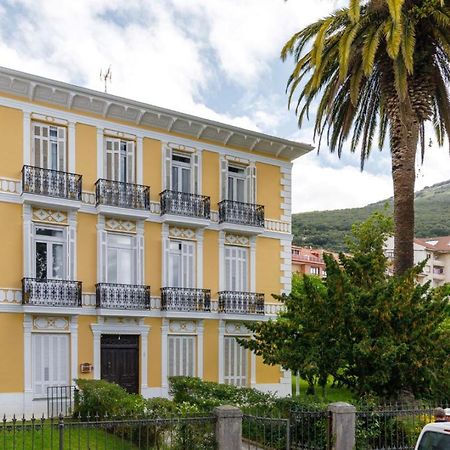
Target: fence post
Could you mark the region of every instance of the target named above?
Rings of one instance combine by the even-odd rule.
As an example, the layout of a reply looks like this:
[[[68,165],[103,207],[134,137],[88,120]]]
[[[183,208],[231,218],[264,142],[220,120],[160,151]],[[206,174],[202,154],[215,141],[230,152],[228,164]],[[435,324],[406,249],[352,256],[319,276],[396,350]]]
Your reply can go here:
[[[243,413],[239,408],[225,405],[214,408],[214,414],[217,420],[216,425],[215,434],[218,450],[241,450],[242,446],[242,423]]]
[[[343,402],[337,402],[328,405],[328,410],[332,416],[332,425],[331,429],[332,435],[332,450],[350,450],[355,448],[355,443],[356,409],[353,405]]]
[[[58,450],[64,450],[64,418],[62,414],[59,415],[58,427],[59,441],[59,445]]]

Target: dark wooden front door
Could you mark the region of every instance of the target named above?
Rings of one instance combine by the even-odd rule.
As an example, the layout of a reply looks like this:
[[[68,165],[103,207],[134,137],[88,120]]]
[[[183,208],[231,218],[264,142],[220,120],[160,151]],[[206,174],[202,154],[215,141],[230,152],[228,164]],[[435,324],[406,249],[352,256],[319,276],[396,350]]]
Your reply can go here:
[[[139,336],[131,335],[102,335],[101,340],[101,378],[107,381],[114,382],[121,386],[131,393],[139,393]]]

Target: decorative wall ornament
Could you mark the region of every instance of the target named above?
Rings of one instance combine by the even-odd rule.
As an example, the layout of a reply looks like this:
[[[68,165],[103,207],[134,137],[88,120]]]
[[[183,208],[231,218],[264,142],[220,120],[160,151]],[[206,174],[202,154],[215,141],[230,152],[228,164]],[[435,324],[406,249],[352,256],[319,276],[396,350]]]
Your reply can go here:
[[[111,326],[113,325],[118,327],[123,326],[132,326],[136,325],[137,326],[142,324],[142,320],[139,318],[114,317],[113,317],[104,317],[104,322],[103,320],[104,325]]]
[[[16,289],[0,288],[0,303],[2,303],[21,304],[22,298],[22,291],[18,289]]]
[[[225,327],[225,334],[232,335],[247,335],[251,334],[251,331],[246,327],[244,323],[238,322],[226,322]]]
[[[174,227],[170,227],[169,230],[169,238],[186,239],[191,240],[195,239],[196,235],[195,230],[188,228]]]
[[[87,204],[95,206],[96,201],[94,192],[90,192],[84,191],[82,193],[82,202]]]
[[[169,332],[174,333],[195,333],[197,330],[197,322],[195,321],[183,320],[176,321],[174,320],[169,322]]]
[[[21,182],[17,180],[8,179],[4,178],[0,178],[0,192],[11,193],[15,193],[19,194],[21,191]]]
[[[44,208],[33,208],[32,213],[32,220],[34,221],[47,223],[51,224],[68,225],[68,217],[66,212],[53,210]]]
[[[67,317],[63,317],[55,316],[57,317],[45,316],[33,316],[33,329],[38,330],[66,331],[68,331],[70,322]]]
[[[225,238],[225,245],[243,246],[247,247],[250,246],[250,241],[248,237],[246,236],[226,233]]]
[[[105,230],[110,231],[114,231],[130,233],[136,233],[136,222],[131,221],[112,218],[106,218],[105,221]]]
[[[32,112],[34,113],[31,113],[31,119],[34,120],[51,123],[56,125],[60,125],[67,126],[69,122],[67,120],[46,115],[36,113]]]
[[[194,153],[197,151],[196,148],[180,144],[170,142],[166,145],[177,152],[177,150],[183,152]]]
[[[248,159],[240,158],[235,156],[227,155],[226,154],[225,159],[231,162],[233,162],[244,165],[248,165],[250,164],[250,160]]]

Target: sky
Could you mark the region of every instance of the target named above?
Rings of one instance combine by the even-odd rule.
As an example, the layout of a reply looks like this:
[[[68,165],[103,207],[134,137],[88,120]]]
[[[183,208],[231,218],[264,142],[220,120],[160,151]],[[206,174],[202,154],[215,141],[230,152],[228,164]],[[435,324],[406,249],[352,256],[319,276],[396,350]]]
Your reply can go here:
[[[112,80],[108,87],[109,93],[314,145],[311,122],[299,129],[294,112],[288,110],[285,85],[293,65],[292,61],[281,62],[279,55],[283,45],[298,29],[346,4],[345,0],[185,0],[0,0],[0,65],[98,90],[104,90],[99,73],[111,66]],[[293,167],[293,212],[333,209],[362,206],[392,196],[389,151],[374,150],[362,173],[358,156],[344,150],[341,160],[323,145],[319,153],[315,150],[295,161]],[[450,178],[450,160],[448,147],[441,149],[431,142],[423,165],[418,161],[416,189]]]

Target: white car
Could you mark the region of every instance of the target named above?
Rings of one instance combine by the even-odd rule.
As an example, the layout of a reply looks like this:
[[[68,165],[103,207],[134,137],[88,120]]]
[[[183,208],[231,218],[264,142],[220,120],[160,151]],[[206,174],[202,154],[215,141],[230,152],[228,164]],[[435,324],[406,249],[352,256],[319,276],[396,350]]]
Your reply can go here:
[[[450,422],[439,422],[437,423],[431,423],[425,426],[422,430],[414,450],[450,450]]]

